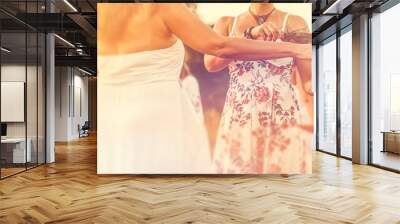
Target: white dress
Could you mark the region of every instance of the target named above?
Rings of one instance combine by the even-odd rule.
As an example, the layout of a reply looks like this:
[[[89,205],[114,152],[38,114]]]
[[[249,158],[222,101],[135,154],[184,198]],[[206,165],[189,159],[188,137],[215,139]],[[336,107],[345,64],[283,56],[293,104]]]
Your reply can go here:
[[[197,116],[201,123],[204,123],[204,114],[202,105],[201,100],[199,84],[196,78],[192,75],[188,75],[182,80],[181,81],[182,87],[188,95],[189,98],[193,106]]]
[[[175,44],[167,48],[122,55],[110,56],[98,56],[98,154],[97,173],[102,174],[193,174],[213,173],[211,163],[209,145],[205,127],[198,119],[187,95],[180,85],[179,78],[184,58],[184,46],[179,39]]]

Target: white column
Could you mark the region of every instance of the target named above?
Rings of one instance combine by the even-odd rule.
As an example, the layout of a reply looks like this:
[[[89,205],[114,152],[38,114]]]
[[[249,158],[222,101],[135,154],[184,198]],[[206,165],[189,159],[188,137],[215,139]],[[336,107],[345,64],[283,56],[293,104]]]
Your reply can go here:
[[[55,161],[55,147],[54,143],[55,129],[55,49],[54,34],[47,34],[46,39],[46,64],[47,62],[46,71],[46,116],[47,114],[46,121],[46,163],[51,163]]]
[[[55,43],[54,34],[50,33],[46,35],[46,163],[51,163],[55,162],[55,146],[54,142],[55,130]],[[54,12],[54,6],[51,1],[46,1],[46,12],[51,13],[49,12]]]
[[[352,29],[352,53],[353,51],[352,59],[353,68],[352,90],[353,97],[352,104],[352,159],[354,163],[361,164],[368,164],[368,15],[361,15],[361,16],[353,20]]]

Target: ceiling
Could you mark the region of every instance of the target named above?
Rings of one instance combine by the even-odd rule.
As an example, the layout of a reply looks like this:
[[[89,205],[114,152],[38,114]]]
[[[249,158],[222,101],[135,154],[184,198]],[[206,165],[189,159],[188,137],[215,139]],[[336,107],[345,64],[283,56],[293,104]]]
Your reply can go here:
[[[56,65],[60,65],[78,66],[96,72],[96,29],[97,23],[96,2],[131,2],[133,1],[89,0],[47,0],[47,7],[45,0],[1,0],[0,5],[0,19],[2,32],[7,33],[4,38],[9,38],[5,41],[17,49],[24,50],[19,46],[24,46],[24,42],[19,33],[27,28],[41,32],[54,32],[59,36],[56,38]],[[352,17],[357,15],[367,10],[375,8],[388,0],[290,0],[285,2],[312,3],[312,23],[313,41],[317,42],[325,38],[337,29],[337,24],[345,27],[347,23],[351,23]],[[284,1],[268,1],[271,2],[282,2]]]

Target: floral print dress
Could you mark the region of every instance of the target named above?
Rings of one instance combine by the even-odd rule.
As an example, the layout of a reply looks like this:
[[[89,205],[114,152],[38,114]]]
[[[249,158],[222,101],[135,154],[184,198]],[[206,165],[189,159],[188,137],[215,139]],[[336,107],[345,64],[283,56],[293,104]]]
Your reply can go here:
[[[252,61],[234,61],[229,64],[230,81],[225,103],[221,118],[213,160],[214,169],[219,173],[283,173],[287,174],[302,173],[309,173],[311,169],[311,157],[309,144],[311,137],[296,125],[301,118],[301,112],[295,89],[291,81],[293,58],[281,58],[283,59]],[[235,30],[236,18],[232,29]]]

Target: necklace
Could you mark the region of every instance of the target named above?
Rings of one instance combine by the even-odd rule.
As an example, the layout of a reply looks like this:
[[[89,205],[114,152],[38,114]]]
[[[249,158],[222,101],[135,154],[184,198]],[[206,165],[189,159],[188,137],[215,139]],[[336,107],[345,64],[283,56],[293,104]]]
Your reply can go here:
[[[257,15],[253,13],[250,9],[249,7],[249,10],[248,10],[250,14],[256,21],[258,25],[260,25],[266,22],[268,18],[275,10],[275,8],[274,8],[268,13],[264,15]]]

